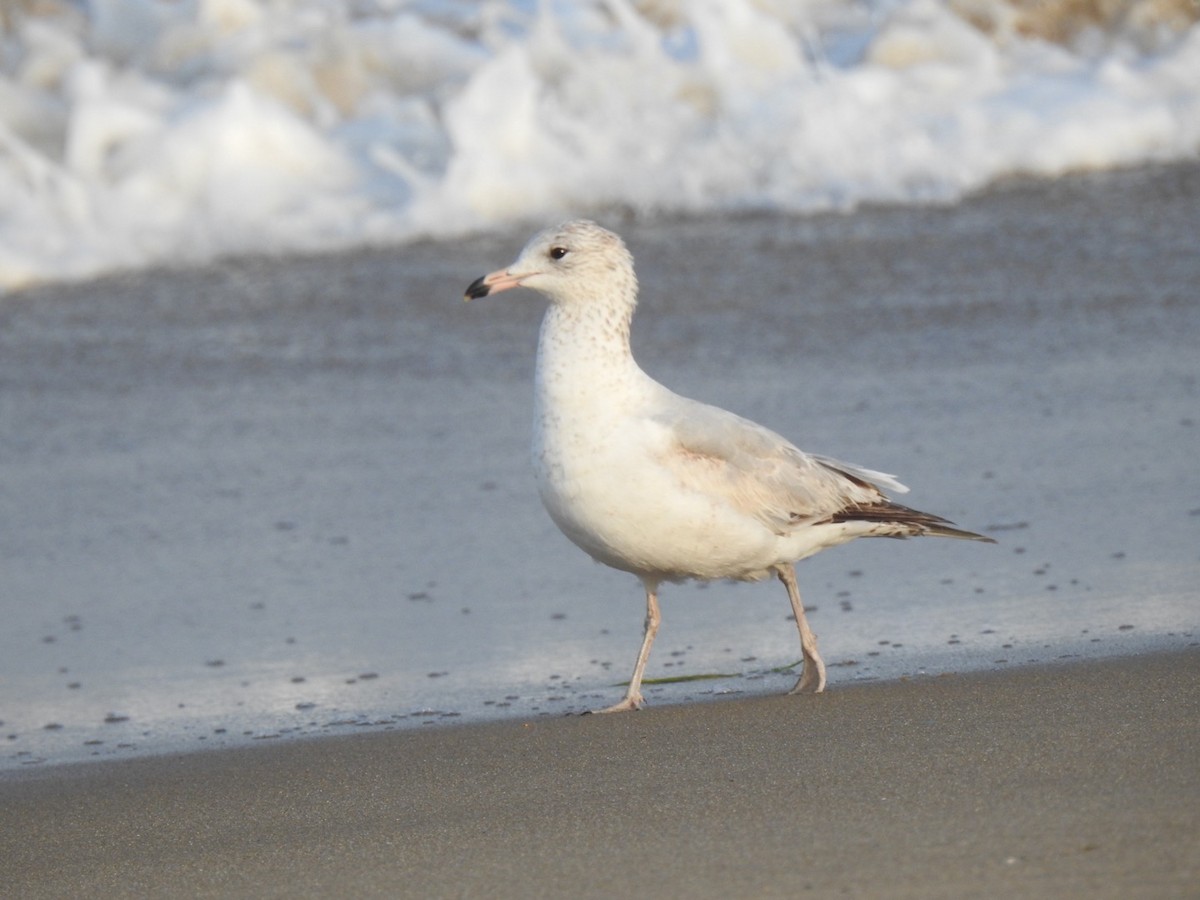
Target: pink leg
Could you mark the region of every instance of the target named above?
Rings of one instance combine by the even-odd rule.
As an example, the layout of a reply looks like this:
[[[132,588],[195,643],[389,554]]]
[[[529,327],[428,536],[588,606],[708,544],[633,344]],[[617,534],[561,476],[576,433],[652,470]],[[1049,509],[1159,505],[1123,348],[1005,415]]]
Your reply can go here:
[[[608,713],[641,709],[645,702],[640,688],[652,645],[661,620],[657,599],[658,584],[654,581],[644,580],[647,606],[643,641],[632,676],[623,700],[611,706],[592,712],[599,713]]]
[[[801,676],[789,694],[809,692],[817,693],[824,691],[826,684],[825,666],[817,649],[817,638],[807,623],[795,575],[794,565],[790,563],[775,566],[776,573],[787,589],[800,636],[803,658],[803,667]]]

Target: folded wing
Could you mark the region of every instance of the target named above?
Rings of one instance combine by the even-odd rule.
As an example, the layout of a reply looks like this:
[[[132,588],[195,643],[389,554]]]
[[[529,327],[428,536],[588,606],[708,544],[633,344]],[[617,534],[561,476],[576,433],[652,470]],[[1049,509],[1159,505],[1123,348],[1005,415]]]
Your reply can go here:
[[[893,476],[824,457],[807,454],[776,433],[725,410],[677,397],[656,420],[670,430],[672,448],[665,462],[686,487],[715,496],[781,534],[799,525],[830,521],[855,509],[883,509],[891,505],[882,488],[901,493],[908,491]]]

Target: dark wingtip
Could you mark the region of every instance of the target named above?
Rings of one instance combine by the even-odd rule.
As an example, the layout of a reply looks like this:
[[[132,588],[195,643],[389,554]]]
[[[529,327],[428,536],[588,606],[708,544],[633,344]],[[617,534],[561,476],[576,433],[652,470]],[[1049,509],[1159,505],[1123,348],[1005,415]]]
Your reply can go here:
[[[864,521],[882,523],[891,523],[912,528],[908,534],[894,536],[929,536],[971,540],[995,544],[996,540],[988,536],[957,528],[943,517],[909,508],[883,499],[882,502],[848,507],[829,517],[829,522]]]
[[[490,293],[490,286],[485,283],[485,276],[481,276],[473,282],[467,289],[464,295],[464,300],[468,301],[485,297]]]
[[[994,544],[998,543],[994,538],[984,535],[960,529],[943,526],[939,526],[930,529],[928,533],[933,536],[970,540]]]

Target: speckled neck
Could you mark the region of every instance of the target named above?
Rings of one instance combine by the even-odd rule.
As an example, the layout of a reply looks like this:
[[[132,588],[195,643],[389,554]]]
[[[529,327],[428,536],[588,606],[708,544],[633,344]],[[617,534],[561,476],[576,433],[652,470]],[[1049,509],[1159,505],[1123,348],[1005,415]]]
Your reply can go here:
[[[630,329],[635,303],[632,297],[625,295],[618,301],[612,297],[589,302],[551,303],[541,325],[536,378],[536,390],[539,415],[550,409],[586,411],[593,416],[628,395],[645,377],[633,358],[630,347]]]

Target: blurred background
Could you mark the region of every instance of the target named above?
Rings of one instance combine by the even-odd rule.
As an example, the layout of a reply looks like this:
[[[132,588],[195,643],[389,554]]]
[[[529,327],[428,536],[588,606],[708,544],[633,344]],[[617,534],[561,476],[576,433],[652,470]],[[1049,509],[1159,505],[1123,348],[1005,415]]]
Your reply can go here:
[[[337,249],[467,233],[570,214],[847,210],[865,203],[949,203],[1000,179],[1194,158],[1200,146],[1200,5],[1190,0],[352,0],[5,0],[0,5],[0,289],[133,267],[209,260],[224,255]]]

